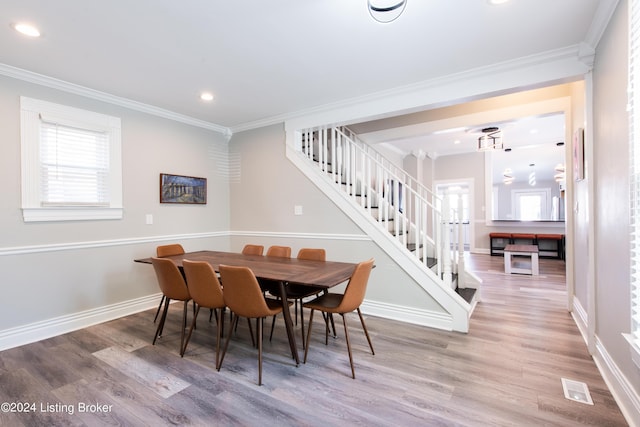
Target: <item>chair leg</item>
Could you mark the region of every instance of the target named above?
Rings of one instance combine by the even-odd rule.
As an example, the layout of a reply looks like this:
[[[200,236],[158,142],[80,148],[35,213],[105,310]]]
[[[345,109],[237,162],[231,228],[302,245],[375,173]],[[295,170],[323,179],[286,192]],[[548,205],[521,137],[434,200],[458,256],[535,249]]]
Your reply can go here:
[[[218,364],[217,364],[216,368],[219,372],[220,369],[225,355],[233,332],[236,325],[237,325],[238,319],[239,318],[237,315],[233,317],[233,321],[230,323],[229,332]]]
[[[364,331],[372,353],[374,356],[375,354],[370,337],[367,330],[363,317],[359,308],[358,306],[357,311],[358,315],[359,315],[362,326]]]
[[[300,301],[300,306],[299,304],[300,310],[301,332],[303,348],[306,346],[305,339],[304,323],[303,310],[303,305],[302,307],[303,302],[301,298]],[[296,302],[296,306],[298,302],[298,300],[297,299]],[[297,319],[297,314],[296,317]]]
[[[248,324],[249,329],[252,341],[252,347],[256,348],[256,344],[254,339],[253,330],[251,323],[251,319],[247,318]]]
[[[258,369],[259,373],[258,384],[260,387],[262,384],[262,348],[263,322],[263,318],[257,318],[257,330],[258,352]]]
[[[310,341],[310,339],[312,328],[313,315],[315,310],[311,309],[308,328],[307,331],[306,343],[304,347],[305,353],[304,351],[304,356],[303,363],[306,363],[307,357]]]
[[[184,345],[185,335],[185,331],[187,323],[188,303],[190,302],[187,300],[185,301],[184,302],[184,306],[182,324],[181,333],[180,352],[182,352]],[[195,312],[196,310],[194,308],[194,329],[195,327]]]
[[[163,304],[165,300],[165,295],[163,295],[160,302],[155,315],[154,319],[154,323],[155,323],[157,319]]]
[[[345,332],[345,337],[348,351],[350,364],[352,373],[352,378],[355,379],[355,373],[353,361],[351,348],[350,345],[350,341],[348,331],[346,316],[345,314],[341,314],[343,321]]]
[[[216,310],[217,318],[216,352],[216,368],[219,364],[220,352],[220,341],[222,338],[222,334],[224,319],[224,308],[220,308],[222,309]]]
[[[169,298],[165,298],[164,310],[157,328],[156,333],[153,340],[152,345],[155,345],[155,343],[158,337],[162,335],[163,328],[166,317],[167,316],[168,308],[170,300]]]
[[[276,319],[276,315],[274,315],[272,319],[271,329],[270,334],[269,340],[271,343],[274,330]]]
[[[180,354],[182,358],[183,357],[191,337],[196,321],[198,314],[199,314],[200,306],[198,305],[188,333],[185,341],[184,346],[181,350]]]

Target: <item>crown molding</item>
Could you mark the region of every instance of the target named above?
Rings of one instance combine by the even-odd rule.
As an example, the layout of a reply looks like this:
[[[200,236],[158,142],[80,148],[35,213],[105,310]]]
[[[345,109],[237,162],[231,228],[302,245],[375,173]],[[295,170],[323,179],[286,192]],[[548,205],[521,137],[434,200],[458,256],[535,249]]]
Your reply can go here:
[[[472,69],[415,83],[344,100],[286,114],[275,116],[257,121],[245,123],[231,128],[232,133],[259,128],[309,116],[320,114],[344,108],[352,107],[361,104],[383,100],[387,98],[402,96],[447,85],[455,85],[470,80],[521,69],[528,70],[535,66],[566,61],[579,62],[581,51],[581,44],[562,48]],[[582,44],[582,53],[585,48]],[[585,68],[585,72],[589,70]]]
[[[157,107],[99,91],[58,79],[0,63],[0,74],[8,77],[66,92],[133,110],[197,127],[221,133],[228,141],[231,136],[231,129],[226,127],[194,118]]]
[[[598,8],[595,13],[591,24],[583,43],[589,46],[594,50],[597,46],[605,31],[617,7],[619,0],[602,0],[598,2]]]

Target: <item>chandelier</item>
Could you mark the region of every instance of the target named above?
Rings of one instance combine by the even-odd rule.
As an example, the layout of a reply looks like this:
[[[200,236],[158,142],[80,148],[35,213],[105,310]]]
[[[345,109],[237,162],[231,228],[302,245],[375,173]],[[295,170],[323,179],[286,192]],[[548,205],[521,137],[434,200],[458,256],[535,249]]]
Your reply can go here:
[[[393,21],[399,17],[403,12],[406,6],[407,0],[368,0],[368,10],[373,19],[382,23],[388,23]]]
[[[501,130],[497,127],[488,127],[482,129],[483,135],[478,138],[478,151],[483,151],[494,150],[503,148],[503,135]]]

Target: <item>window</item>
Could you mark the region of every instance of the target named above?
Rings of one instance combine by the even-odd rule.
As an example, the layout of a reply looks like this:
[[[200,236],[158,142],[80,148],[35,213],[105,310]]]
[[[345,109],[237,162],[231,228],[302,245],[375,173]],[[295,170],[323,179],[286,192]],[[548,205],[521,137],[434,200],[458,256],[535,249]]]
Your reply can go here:
[[[629,101],[630,145],[630,214],[631,270],[630,274],[631,294],[631,333],[628,338],[632,345],[634,360],[640,367],[640,6],[640,2],[632,1],[630,5],[629,46]]]
[[[528,190],[523,189],[519,190],[512,190],[513,209],[516,219],[527,221],[531,221],[540,220],[544,218],[549,218],[547,201],[550,196],[550,189],[546,189]]]
[[[116,219],[122,218],[122,196],[120,119],[105,115],[29,98],[21,97],[22,144],[22,203],[24,222],[45,221]]]

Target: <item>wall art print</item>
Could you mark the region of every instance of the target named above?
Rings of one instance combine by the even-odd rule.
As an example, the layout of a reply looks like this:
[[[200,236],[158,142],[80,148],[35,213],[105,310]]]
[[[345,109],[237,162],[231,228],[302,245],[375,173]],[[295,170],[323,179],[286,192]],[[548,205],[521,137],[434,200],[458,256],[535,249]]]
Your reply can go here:
[[[187,176],[160,173],[160,203],[195,204],[206,204],[207,200],[207,182],[206,178],[202,178]]]

